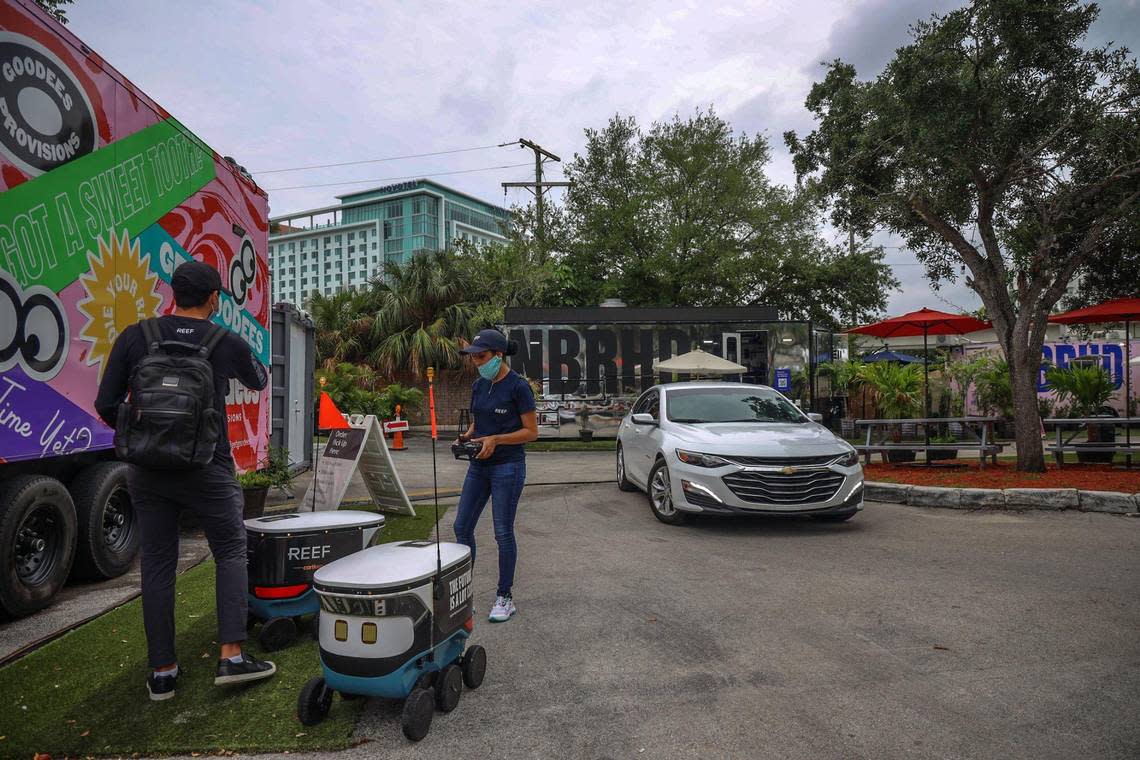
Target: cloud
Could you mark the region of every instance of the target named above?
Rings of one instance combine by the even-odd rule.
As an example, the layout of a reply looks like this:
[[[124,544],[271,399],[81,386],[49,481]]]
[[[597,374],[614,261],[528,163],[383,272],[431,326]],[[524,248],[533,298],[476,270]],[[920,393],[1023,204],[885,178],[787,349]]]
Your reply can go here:
[[[802,105],[825,60],[841,57],[855,64],[861,76],[873,76],[908,37],[908,24],[956,4],[941,0],[767,0],[763,2],[539,2],[513,5],[475,0],[425,4],[416,0],[344,3],[327,0],[203,0],[193,3],[84,0],[68,8],[72,30],[213,147],[255,171],[489,145],[527,136],[567,159],[584,147],[583,128],[603,126],[614,113],[635,116],[642,125],[711,105],[743,132],[767,134],[772,147],[771,178],[787,185],[795,180],[781,134],[789,128],[805,134],[813,125]],[[271,206],[275,214],[326,205],[338,194],[403,177],[526,162],[530,154],[512,146],[419,159],[257,177],[267,189],[358,180],[359,185],[271,191]],[[439,177],[440,181],[490,201],[503,201],[502,181],[534,178],[527,167]],[[1093,35],[1112,35],[1135,49],[1139,33],[1137,0],[1106,2]],[[909,253],[895,251],[891,259],[905,290],[891,297],[891,312],[918,300],[936,301]],[[526,191],[511,190],[505,202],[526,203]],[[939,294],[950,300],[970,298],[961,288]],[[547,178],[558,178],[558,166],[551,166]]]

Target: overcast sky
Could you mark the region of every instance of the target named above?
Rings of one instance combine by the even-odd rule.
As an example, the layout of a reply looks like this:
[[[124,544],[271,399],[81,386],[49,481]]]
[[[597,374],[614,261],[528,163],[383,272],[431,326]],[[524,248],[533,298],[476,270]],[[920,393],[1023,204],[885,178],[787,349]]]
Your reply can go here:
[[[795,177],[780,135],[786,130],[811,131],[803,101],[823,62],[838,57],[855,64],[861,77],[875,76],[907,36],[908,23],[962,4],[941,0],[766,0],[749,3],[663,2],[430,3],[364,0],[349,3],[312,0],[198,0],[192,3],[145,0],[78,0],[68,11],[72,30],[215,149],[238,159],[269,192],[273,215],[335,203],[334,195],[414,176],[428,176],[492,202],[520,205],[529,199],[525,189],[502,194],[501,181],[533,179],[533,154],[514,146],[347,167],[269,174],[260,171],[485,146],[526,137],[567,159],[583,147],[583,128],[603,126],[613,113],[632,114],[644,125],[710,104],[740,132],[767,134],[773,147],[772,179],[789,185]],[[922,306],[976,308],[979,300],[962,286],[948,286],[933,295],[913,255],[886,237],[887,256],[904,288],[891,295],[888,312],[895,314]],[[1140,50],[1140,0],[1105,0],[1092,41],[1113,40]],[[529,166],[469,171],[529,162]],[[326,183],[336,186],[283,189]]]

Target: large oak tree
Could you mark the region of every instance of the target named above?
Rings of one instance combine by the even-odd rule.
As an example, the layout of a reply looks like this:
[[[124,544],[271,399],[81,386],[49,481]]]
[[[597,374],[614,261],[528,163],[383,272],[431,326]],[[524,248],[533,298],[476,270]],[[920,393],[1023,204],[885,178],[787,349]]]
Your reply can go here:
[[[1084,40],[1098,8],[1068,0],[978,0],[963,8],[914,25],[912,43],[900,48],[877,78],[861,82],[852,66],[834,60],[806,100],[818,127],[804,139],[785,134],[800,176],[831,200],[835,224],[865,232],[885,228],[903,236],[935,283],[965,274],[967,285],[979,294],[1011,369],[1019,470],[1043,471],[1044,463],[1035,391],[1048,316],[1078,272],[1135,220],[1140,189],[1140,74],[1129,51],[1115,46],[1085,47]]]

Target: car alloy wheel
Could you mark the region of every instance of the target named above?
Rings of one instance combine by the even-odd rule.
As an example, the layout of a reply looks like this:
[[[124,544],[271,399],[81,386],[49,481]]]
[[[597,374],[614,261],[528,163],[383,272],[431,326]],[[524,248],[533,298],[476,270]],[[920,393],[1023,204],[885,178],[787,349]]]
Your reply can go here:
[[[656,469],[653,475],[650,494],[653,506],[656,512],[665,517],[672,517],[676,512],[672,498],[671,485],[668,467],[663,465]]]

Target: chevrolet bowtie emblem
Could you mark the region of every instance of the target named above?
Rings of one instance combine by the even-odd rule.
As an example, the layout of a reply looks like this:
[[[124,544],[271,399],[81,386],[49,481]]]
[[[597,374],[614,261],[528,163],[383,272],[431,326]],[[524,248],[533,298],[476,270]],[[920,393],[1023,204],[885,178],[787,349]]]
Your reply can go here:
[[[795,474],[797,468],[789,466],[782,468],[781,472],[786,475],[790,475]]]

